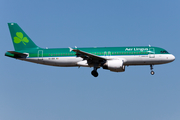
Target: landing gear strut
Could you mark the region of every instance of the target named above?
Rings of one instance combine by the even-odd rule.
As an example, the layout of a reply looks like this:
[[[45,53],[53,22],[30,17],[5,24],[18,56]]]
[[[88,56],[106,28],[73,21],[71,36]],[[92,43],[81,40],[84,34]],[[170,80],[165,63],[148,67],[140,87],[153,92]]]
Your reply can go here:
[[[98,75],[97,68],[95,66],[94,69],[91,73],[94,77],[97,77]]]
[[[156,73],[153,71],[153,65],[150,65],[151,73],[150,71],[151,75],[153,75]]]

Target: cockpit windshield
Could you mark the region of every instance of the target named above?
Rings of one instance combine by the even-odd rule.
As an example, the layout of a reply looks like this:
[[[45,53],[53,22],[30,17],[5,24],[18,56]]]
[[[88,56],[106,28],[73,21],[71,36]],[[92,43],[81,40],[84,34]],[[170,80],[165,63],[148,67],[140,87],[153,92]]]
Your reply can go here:
[[[168,53],[168,52],[164,50],[165,51],[161,51],[161,53]]]

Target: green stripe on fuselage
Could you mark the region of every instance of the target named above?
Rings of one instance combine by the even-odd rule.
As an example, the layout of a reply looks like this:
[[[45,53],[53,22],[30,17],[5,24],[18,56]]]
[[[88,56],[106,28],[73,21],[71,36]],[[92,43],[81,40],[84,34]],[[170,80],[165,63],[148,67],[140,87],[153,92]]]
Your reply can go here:
[[[113,56],[118,55],[139,55],[156,54],[169,54],[166,50],[158,47],[155,47],[144,46],[140,47],[104,47],[86,48],[74,48],[79,50],[93,54],[100,56],[105,56],[105,55],[109,56],[109,55]],[[63,48],[45,49],[40,48],[38,49],[33,49],[18,51],[17,52],[25,53],[29,53],[29,57],[39,57],[39,54],[43,54],[43,57],[61,57],[76,56],[76,53],[72,51],[70,53],[70,49],[68,48]]]

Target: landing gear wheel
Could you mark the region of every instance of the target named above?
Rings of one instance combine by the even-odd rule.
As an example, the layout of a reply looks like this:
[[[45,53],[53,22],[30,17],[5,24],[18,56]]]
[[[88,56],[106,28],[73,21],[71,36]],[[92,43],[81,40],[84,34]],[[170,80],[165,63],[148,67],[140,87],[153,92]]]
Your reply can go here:
[[[98,72],[95,70],[94,70],[90,73],[95,77],[99,76],[98,75]]]
[[[154,75],[155,73],[153,70],[153,65],[150,65],[151,73],[151,75]]]
[[[154,75],[156,73],[153,71],[151,71],[151,75]]]

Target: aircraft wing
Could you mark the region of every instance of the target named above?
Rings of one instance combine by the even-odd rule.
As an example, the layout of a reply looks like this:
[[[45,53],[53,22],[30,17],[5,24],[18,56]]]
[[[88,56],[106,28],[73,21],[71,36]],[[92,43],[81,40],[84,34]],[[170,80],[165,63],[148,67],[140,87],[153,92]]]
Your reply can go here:
[[[107,59],[102,57],[89,53],[76,49],[73,49],[69,47],[70,49],[70,51],[72,51],[76,52],[77,56],[79,56],[83,58],[87,58],[86,57],[93,59],[100,60],[109,60]]]

